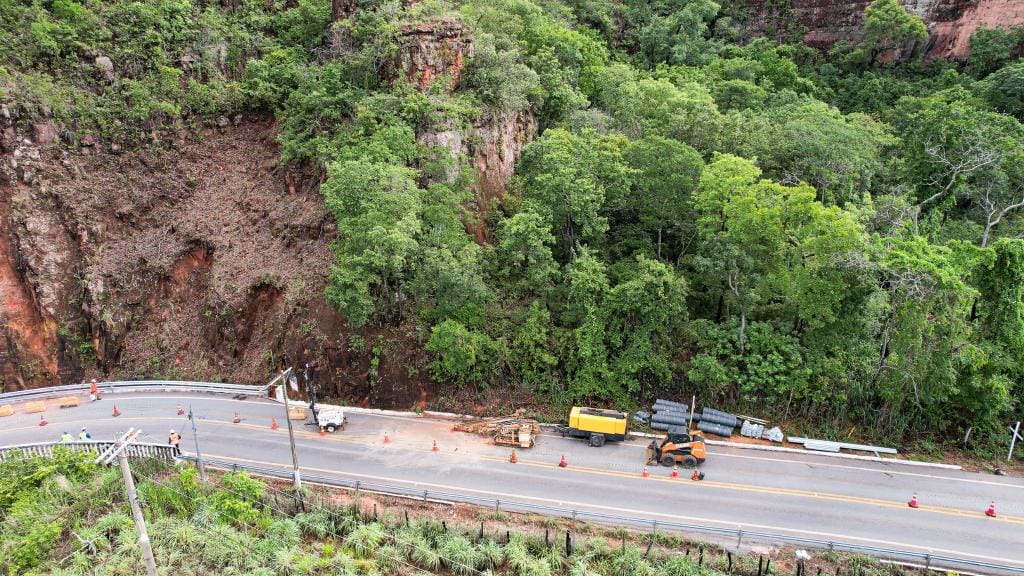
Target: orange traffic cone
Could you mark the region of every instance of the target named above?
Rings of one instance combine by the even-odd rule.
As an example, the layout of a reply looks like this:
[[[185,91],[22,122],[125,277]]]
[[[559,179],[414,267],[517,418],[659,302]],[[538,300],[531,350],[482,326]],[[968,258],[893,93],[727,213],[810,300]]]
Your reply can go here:
[[[324,428],[325,427],[320,427],[319,432],[319,434],[321,437],[326,436],[326,432]]]
[[[678,478],[678,467],[674,464],[671,474],[671,478]]]
[[[118,409],[115,403],[113,406],[113,410],[112,415],[113,417],[117,417],[121,415],[121,413]]]
[[[185,412],[180,404],[179,404],[177,408],[177,415],[179,415],[180,416],[185,414]]]
[[[43,415],[40,415],[39,427],[40,426],[45,426],[49,423],[48,422]]]
[[[277,422],[276,423],[276,418],[272,417],[271,429],[274,430],[280,429],[279,428],[279,426]]]
[[[389,444],[391,441],[389,437],[388,433],[385,432],[384,435],[383,443],[385,444]]]
[[[438,452],[439,450],[435,439],[433,442],[432,449],[430,449],[434,452]]]
[[[514,449],[513,449],[509,458],[509,462],[514,464],[518,461],[516,453]]]
[[[232,423],[236,424],[240,423],[241,420],[239,414],[236,412],[232,421]]]
[[[908,503],[908,507],[913,508],[918,508],[918,500],[916,494],[917,493],[913,493],[911,500]]]
[[[989,517],[993,517],[993,518],[997,516],[995,510],[994,501],[991,501],[990,505],[986,511],[985,514]]]
[[[567,467],[567,462],[563,454],[559,463],[559,467],[563,468]]]
[[[641,476],[644,478],[648,478],[650,475],[647,466],[644,466],[642,472]]]
[[[692,480],[697,481],[703,480],[704,476],[699,470],[695,469],[692,476]]]

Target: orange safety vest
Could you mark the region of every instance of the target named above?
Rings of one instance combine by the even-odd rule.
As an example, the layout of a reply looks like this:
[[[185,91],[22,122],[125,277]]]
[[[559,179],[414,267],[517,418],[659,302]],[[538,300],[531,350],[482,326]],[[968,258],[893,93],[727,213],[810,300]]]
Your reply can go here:
[[[176,433],[172,433],[169,438],[170,442],[171,445],[176,446],[178,445],[180,438],[180,436]]]
[[[90,392],[95,395],[98,394],[98,388],[96,383],[91,381],[90,386]]]

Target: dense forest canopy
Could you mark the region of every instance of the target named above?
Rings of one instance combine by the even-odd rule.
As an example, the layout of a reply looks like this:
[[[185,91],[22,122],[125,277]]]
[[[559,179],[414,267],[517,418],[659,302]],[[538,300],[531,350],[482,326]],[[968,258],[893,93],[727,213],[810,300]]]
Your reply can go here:
[[[967,63],[922,58],[925,25],[894,0],[877,0],[868,7],[859,36],[822,53],[794,41],[782,44],[745,34],[746,4],[733,0],[426,0],[407,7],[397,0],[367,0],[333,24],[329,0],[245,1],[232,10],[190,0],[19,0],[0,4],[0,98],[54,114],[79,133],[131,139],[157,128],[245,110],[273,112],[280,121],[281,160],[323,172],[322,194],[337,223],[338,235],[327,298],[355,327],[382,324],[414,328],[432,359],[431,376],[447,385],[472,389],[523,387],[555,407],[582,401],[634,409],[659,394],[696,395],[708,404],[809,423],[827,434],[859,426],[861,435],[887,441],[924,437],[954,443],[972,426],[976,439],[998,435],[1024,394],[1024,107],[1024,28],[977,31]],[[537,119],[538,135],[523,151],[506,194],[486,207],[474,202],[474,175],[461,150],[440,150],[422,135],[466,128],[495,110]],[[474,42],[460,79],[435,80],[426,91],[393,70],[403,26],[457,23]],[[104,77],[80,61],[100,52],[119,64],[117,78]]]

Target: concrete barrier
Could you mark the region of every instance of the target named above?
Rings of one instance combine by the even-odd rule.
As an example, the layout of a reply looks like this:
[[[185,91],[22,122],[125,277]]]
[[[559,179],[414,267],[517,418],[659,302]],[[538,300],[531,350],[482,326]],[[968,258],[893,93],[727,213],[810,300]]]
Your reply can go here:
[[[9,405],[2,405],[0,408],[0,417],[9,416],[13,415],[14,411],[13,407]]]
[[[25,413],[35,413],[44,412],[46,409],[46,405],[45,401],[34,401],[32,402],[28,402],[25,406]]]

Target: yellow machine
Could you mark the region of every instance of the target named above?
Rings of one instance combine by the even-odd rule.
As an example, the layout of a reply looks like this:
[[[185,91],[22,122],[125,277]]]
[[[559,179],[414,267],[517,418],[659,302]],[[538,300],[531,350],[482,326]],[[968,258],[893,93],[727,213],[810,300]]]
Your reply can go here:
[[[625,439],[627,430],[628,414],[619,411],[580,407],[573,407],[570,413],[568,426],[561,429],[563,435],[588,439],[591,446],[600,447],[607,441],[621,441]]]

